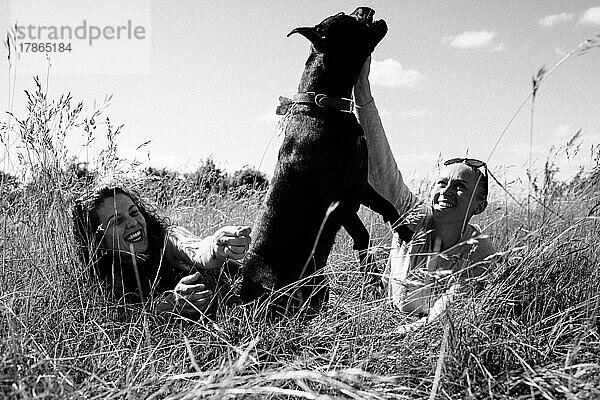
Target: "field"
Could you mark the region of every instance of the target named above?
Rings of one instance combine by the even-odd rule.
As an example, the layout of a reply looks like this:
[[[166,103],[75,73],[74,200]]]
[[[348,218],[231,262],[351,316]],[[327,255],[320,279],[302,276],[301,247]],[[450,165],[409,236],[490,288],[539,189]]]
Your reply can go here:
[[[346,234],[341,232],[327,266],[333,294],[326,312],[308,323],[292,319],[266,324],[255,305],[221,307],[214,320],[168,322],[135,306],[123,312],[102,297],[90,280],[88,267],[79,260],[73,238],[70,213],[73,201],[93,184],[85,175],[78,177],[70,167],[61,138],[72,130],[86,135],[98,128],[109,136],[109,147],[94,161],[104,176],[122,171],[112,140],[119,128],[82,117],[70,98],[46,99],[41,84],[31,93],[29,114],[4,127],[3,133],[19,134],[25,144],[21,164],[27,172],[24,183],[2,174],[0,254],[0,397],[21,399],[38,398],[138,398],[157,399],[220,398],[387,399],[465,398],[600,399],[600,280],[599,167],[581,171],[567,183],[556,179],[556,168],[551,162],[532,181],[532,196],[527,207],[527,193],[512,198],[493,183],[491,205],[477,220],[501,252],[485,290],[473,298],[461,298],[444,319],[402,338],[393,331],[404,320],[364,282]],[[194,192],[186,181],[164,176],[133,180],[121,177],[159,207],[172,221],[205,236],[224,224],[251,224],[265,191],[223,187]],[[391,233],[378,217],[363,209],[362,215],[380,249],[379,262],[384,263]],[[96,121],[106,118],[97,113]]]

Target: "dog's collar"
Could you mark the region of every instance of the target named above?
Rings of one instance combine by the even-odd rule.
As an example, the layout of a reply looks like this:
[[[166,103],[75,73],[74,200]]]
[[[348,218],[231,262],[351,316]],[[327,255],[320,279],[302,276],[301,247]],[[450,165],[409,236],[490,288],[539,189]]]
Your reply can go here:
[[[286,114],[292,104],[314,104],[319,107],[337,110],[343,112],[352,113],[354,108],[354,102],[352,99],[336,97],[331,97],[323,94],[312,92],[296,93],[292,99],[280,96],[279,98],[280,104],[277,108],[276,113],[278,115],[282,115]]]

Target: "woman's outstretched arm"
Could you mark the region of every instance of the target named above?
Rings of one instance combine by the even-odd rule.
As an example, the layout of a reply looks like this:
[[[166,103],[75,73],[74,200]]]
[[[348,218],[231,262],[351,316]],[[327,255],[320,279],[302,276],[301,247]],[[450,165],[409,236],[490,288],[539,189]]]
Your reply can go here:
[[[223,263],[230,259],[235,260],[240,260],[244,257],[251,241],[250,236],[251,227],[245,226],[226,226],[219,229],[212,235],[205,238],[201,238],[195,235],[185,228],[178,226],[170,227],[167,237],[168,244],[166,248],[165,257],[173,257],[174,261],[190,265],[192,269],[214,269],[223,266]]]
[[[396,207],[402,215],[418,202],[418,198],[411,192],[405,184],[393,155],[371,92],[369,77],[371,58],[369,57],[363,66],[357,82],[354,87],[354,97],[356,104],[356,112],[359,122],[364,130],[367,143],[368,151],[369,182],[374,188],[379,193]]]

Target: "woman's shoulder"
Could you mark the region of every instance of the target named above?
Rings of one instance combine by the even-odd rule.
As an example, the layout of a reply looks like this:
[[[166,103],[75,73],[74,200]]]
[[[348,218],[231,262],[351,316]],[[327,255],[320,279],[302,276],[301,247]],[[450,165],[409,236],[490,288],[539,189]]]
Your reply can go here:
[[[182,226],[171,226],[167,229],[165,249],[165,258],[182,263],[201,268],[206,268],[207,263],[209,262],[214,253],[214,238],[210,236],[203,238],[195,234]]]

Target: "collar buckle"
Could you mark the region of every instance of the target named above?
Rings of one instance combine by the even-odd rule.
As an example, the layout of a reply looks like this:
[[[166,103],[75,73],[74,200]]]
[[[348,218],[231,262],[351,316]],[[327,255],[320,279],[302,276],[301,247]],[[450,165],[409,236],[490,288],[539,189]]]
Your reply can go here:
[[[296,104],[313,104],[319,107],[348,113],[352,113],[354,108],[354,100],[347,98],[335,97],[331,97],[321,93],[309,92],[304,92],[302,93],[297,93],[291,101]]]

